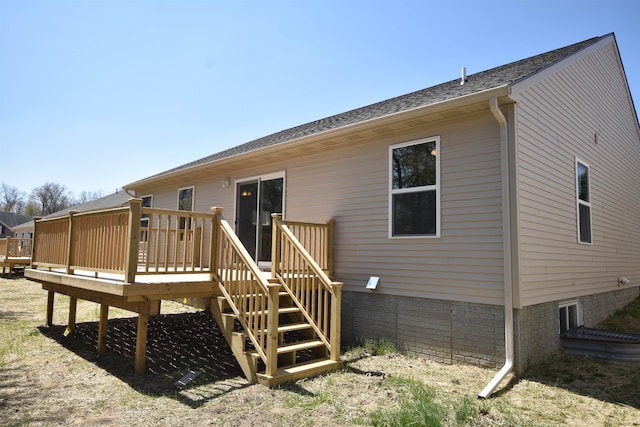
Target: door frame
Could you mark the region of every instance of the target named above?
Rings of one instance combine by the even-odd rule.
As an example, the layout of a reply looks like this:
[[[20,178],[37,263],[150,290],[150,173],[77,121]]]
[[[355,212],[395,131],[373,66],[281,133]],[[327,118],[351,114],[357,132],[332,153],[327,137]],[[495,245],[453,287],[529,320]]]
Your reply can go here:
[[[283,180],[282,197],[282,218],[285,219],[287,183],[286,170],[282,170],[274,172],[256,175],[240,178],[234,180],[234,207],[233,218],[234,230],[238,235],[238,209],[239,205],[238,194],[238,185],[249,182],[256,181],[258,182],[258,188],[260,188],[260,182],[280,178]],[[266,268],[270,268],[272,262],[264,261],[258,261],[258,266]],[[258,196],[258,204],[260,204],[260,196]],[[257,256],[257,250],[256,252],[256,258]]]

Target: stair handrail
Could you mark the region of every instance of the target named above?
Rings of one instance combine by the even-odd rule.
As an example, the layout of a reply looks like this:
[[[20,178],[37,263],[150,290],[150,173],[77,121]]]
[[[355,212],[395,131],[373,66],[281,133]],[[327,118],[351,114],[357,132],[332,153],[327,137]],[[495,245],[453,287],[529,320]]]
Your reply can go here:
[[[338,361],[340,357],[340,335],[342,282],[333,281],[325,272],[314,259],[284,222],[280,213],[272,213],[273,229],[272,252],[272,275],[280,280],[286,290],[312,327],[328,349],[330,353],[331,360]],[[318,280],[323,289],[331,295],[328,307],[326,298],[322,298],[322,293],[308,295],[309,291],[302,291],[308,294],[302,298],[310,300],[310,304],[306,304],[302,299],[299,291],[294,289],[299,282],[309,278],[309,273],[313,274]],[[287,275],[288,264],[299,264],[282,258],[283,252],[283,243],[294,251],[309,267],[305,273],[301,274],[292,270]]]
[[[212,230],[213,252],[211,257],[212,273],[231,309],[254,346],[256,351],[264,362],[266,375],[275,376],[277,371],[278,317],[280,283],[271,283],[264,277],[262,272],[228,222],[222,215],[223,208],[213,206],[211,210],[215,218],[214,226]],[[247,269],[240,268],[243,264]],[[239,302],[243,307],[238,307]],[[235,283],[237,289],[233,289]]]

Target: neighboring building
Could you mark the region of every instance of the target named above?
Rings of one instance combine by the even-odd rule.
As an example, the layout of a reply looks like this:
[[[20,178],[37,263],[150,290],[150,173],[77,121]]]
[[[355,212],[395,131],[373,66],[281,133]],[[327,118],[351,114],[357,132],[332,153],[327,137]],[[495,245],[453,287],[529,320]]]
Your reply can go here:
[[[335,219],[335,277],[343,282],[342,341],[384,338],[406,351],[442,362],[497,366],[513,356],[517,373],[559,348],[559,332],[581,324],[592,326],[640,294],[640,128],[613,33],[401,96],[279,132],[124,186],[155,207],[201,211],[220,205],[250,252],[262,263],[270,262],[270,212],[282,212],[285,219],[318,222]],[[374,290],[365,287],[379,279]]]
[[[0,212],[0,238],[7,237],[14,237],[14,229],[20,224],[30,221],[32,221],[32,217],[24,215],[16,214],[12,212]]]

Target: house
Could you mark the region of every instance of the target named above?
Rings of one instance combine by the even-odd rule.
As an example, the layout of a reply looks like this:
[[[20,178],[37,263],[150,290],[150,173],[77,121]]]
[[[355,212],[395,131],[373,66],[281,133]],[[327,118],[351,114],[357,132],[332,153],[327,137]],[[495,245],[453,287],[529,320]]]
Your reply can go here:
[[[11,239],[15,232],[21,222],[30,221],[31,217],[10,212],[0,212],[0,273],[4,274],[8,271],[9,274],[13,273],[14,269],[19,266],[28,265],[30,258],[31,243],[30,236],[26,239]]]
[[[594,324],[638,295],[640,280],[640,169],[640,136],[637,117],[613,33],[428,88],[279,132],[126,185],[126,189],[151,199],[154,207],[206,210],[212,206],[222,206],[248,249],[261,262],[269,261],[269,213],[281,211],[286,219],[315,221],[335,219],[335,276],[344,282],[342,319],[343,341],[351,342],[359,338],[385,338],[405,350],[443,362],[466,362],[494,366],[505,361],[505,307],[514,309],[506,340],[513,340],[516,369],[520,372],[558,348],[560,330],[580,324]],[[380,278],[375,291],[365,288],[371,277]],[[618,278],[627,277],[631,282],[622,286]]]
[[[7,237],[12,237],[14,234],[14,228],[20,224],[27,222],[32,220],[32,217],[11,212],[0,212],[0,238]]]
[[[480,396],[490,394],[508,371],[519,373],[559,348],[561,331],[581,325],[593,325],[640,295],[640,170],[640,129],[614,35],[608,34],[401,96],[272,134],[123,186],[140,197],[146,206],[195,213],[219,206],[249,255],[262,269],[281,265],[279,245],[272,245],[272,214],[281,213],[285,220],[319,223],[333,221],[332,275],[342,282],[341,342],[383,338],[408,352],[445,363],[466,363],[503,368]]]

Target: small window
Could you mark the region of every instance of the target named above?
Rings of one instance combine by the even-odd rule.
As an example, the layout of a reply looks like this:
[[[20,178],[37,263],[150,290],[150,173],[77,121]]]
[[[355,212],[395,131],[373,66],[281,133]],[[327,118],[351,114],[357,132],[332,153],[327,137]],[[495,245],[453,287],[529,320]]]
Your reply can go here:
[[[178,210],[193,211],[193,205],[194,187],[186,187],[188,188],[178,189]],[[180,229],[183,230],[185,229],[186,221],[183,216],[180,220]],[[189,229],[191,226],[191,220],[189,223]]]
[[[588,244],[592,244],[592,223],[591,206],[590,183],[590,167],[576,158],[576,190],[577,212],[578,238],[578,243]]]
[[[439,136],[390,146],[390,199],[389,203],[390,229],[390,237],[439,237],[440,233],[439,192],[439,156],[440,145]]]
[[[560,333],[563,333],[575,328],[579,327],[583,325],[582,308],[578,301],[571,301],[569,302],[561,303],[559,307]]]

